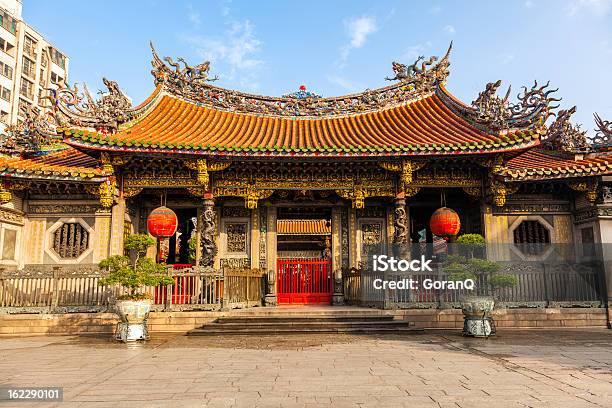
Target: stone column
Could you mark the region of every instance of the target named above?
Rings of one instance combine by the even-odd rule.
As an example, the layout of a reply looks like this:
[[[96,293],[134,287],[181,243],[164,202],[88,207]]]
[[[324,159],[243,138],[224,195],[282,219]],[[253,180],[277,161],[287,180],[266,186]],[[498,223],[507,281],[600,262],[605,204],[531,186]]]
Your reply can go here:
[[[212,267],[214,264],[214,260],[217,253],[217,248],[215,236],[216,226],[216,219],[214,209],[214,200],[211,193],[207,193],[204,197],[202,212],[200,219],[201,228],[200,231],[200,248],[201,254],[199,260],[199,266]]]
[[[343,305],[344,303],[343,285],[342,276],[342,259],[341,238],[342,234],[341,217],[341,207],[332,207],[332,223],[331,227],[332,235],[331,245],[332,253],[332,267],[334,283],[334,292],[332,298],[332,305]]]
[[[265,306],[277,306],[277,300],[276,275],[277,251],[277,208],[273,206],[269,206],[267,209],[267,222],[266,245],[266,263],[268,282],[265,299]]]
[[[123,247],[124,229],[126,206],[125,198],[121,197],[117,197],[117,202],[111,209],[111,226],[110,237],[109,254],[110,256],[117,255],[123,255],[124,251]]]

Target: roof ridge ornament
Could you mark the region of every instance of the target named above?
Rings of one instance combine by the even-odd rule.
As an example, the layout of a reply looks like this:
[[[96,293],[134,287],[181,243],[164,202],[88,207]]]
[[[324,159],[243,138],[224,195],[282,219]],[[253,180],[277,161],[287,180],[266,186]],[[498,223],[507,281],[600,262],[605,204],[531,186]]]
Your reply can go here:
[[[450,55],[453,45],[452,40],[443,58],[436,64],[438,60],[438,56],[431,56],[427,61],[422,55],[417,58],[413,64],[407,66],[396,61],[392,61],[392,69],[395,74],[394,78],[385,77],[385,80],[392,81],[399,81],[411,84],[417,92],[426,92],[435,90],[435,86],[440,83],[445,83],[449,75]],[[422,61],[420,68],[418,63]]]
[[[40,99],[50,101],[55,122],[62,127],[71,126],[93,128],[102,133],[115,133],[118,129],[119,125],[131,119],[131,112],[132,104],[128,97],[123,93],[116,82],[105,78],[101,78],[108,91],[98,91],[99,99],[94,99],[85,83],[82,88],[84,92],[80,93],[76,82],[72,88],[64,82],[57,88],[45,88],[48,94]]]
[[[586,131],[582,130],[579,125],[573,125],[570,121],[571,117],[577,110],[576,105],[571,108],[560,110],[555,119],[548,128],[546,137],[543,141],[543,146],[551,149],[574,153],[580,152],[582,153],[589,150],[589,145],[586,138]]]
[[[367,89],[360,93],[336,97],[322,98],[315,94],[301,92],[275,97],[256,95],[226,89],[215,86],[209,83],[219,77],[208,78],[209,61],[195,67],[199,69],[195,74],[189,72],[189,67],[182,59],[160,58],[151,41],[152,63],[153,68],[151,72],[155,79],[155,84],[171,94],[192,102],[220,110],[261,115],[299,117],[313,117],[346,115],[364,113],[404,103],[434,92],[437,86],[445,81],[448,76],[449,59],[452,43],[443,58],[434,65],[438,58],[434,57],[413,68],[414,76],[409,79],[383,88],[371,90]],[[180,67],[179,62],[183,62],[185,68]],[[412,85],[406,86],[407,81]]]
[[[61,138],[58,137],[55,130],[55,122],[49,113],[43,112],[39,107],[28,105],[24,106],[20,104],[19,109],[24,120],[19,123],[10,125],[6,129],[6,135],[0,135],[0,151],[6,153],[30,153],[42,151],[43,145],[55,142],[61,142]]]
[[[438,94],[447,106],[455,112],[461,115],[474,125],[486,131],[497,131],[520,128],[542,128],[550,117],[555,115],[552,111],[560,106],[554,103],[562,100],[551,95],[559,89],[549,89],[549,82],[541,86],[535,80],[533,86],[529,89],[523,85],[522,92],[517,95],[518,103],[509,102],[511,87],[509,87],[503,98],[496,95],[501,83],[501,79],[487,84],[484,91],[480,92],[477,98],[472,103],[470,107],[456,100],[442,89]]]
[[[595,149],[600,150],[608,150],[612,145],[612,121],[603,120],[597,113],[594,113],[595,122],[597,127],[597,131],[595,136],[592,140],[593,145]]]

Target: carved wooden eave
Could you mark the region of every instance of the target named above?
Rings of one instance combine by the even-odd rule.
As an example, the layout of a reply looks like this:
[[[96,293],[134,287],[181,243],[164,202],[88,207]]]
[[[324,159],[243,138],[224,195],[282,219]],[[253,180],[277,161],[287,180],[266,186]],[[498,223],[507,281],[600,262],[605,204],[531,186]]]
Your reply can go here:
[[[588,178],[590,179],[572,180],[568,181],[567,184],[570,189],[574,191],[581,192],[585,193],[586,198],[591,204],[595,204],[597,202],[598,196],[599,180],[596,178]]]

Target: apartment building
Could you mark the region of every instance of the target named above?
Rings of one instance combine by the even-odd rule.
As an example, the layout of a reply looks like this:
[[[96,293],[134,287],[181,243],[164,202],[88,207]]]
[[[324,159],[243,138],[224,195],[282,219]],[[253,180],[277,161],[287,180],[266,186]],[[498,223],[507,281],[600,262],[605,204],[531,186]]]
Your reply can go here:
[[[7,126],[18,123],[24,108],[28,106],[38,106],[44,103],[40,98],[45,95],[45,88],[54,88],[67,78],[69,60],[67,56],[46,40],[40,33],[23,21],[21,16],[22,0],[0,0],[0,134],[4,133]]]

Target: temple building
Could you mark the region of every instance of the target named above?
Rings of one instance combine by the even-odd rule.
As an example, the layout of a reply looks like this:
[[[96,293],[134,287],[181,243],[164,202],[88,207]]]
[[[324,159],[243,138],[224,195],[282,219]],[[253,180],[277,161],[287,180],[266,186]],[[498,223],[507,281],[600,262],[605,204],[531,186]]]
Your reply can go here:
[[[504,260],[508,246],[530,243],[612,243],[612,155],[609,151],[612,124],[596,116],[599,132],[593,141],[569,121],[576,108],[562,109],[555,90],[539,83],[522,89],[516,102],[510,101],[510,91],[497,96],[500,81],[489,83],[471,104],[462,103],[446,87],[452,46],[443,56],[406,65],[394,62],[389,86],[340,97],[321,97],[305,89],[280,97],[254,95],[215,86],[208,62],[192,67],[182,59],[160,58],[152,46],[155,89],[145,101],[134,107],[115,82],[104,79],[109,91],[97,100],[72,86],[53,91],[45,98],[54,106],[52,115],[24,112],[25,122],[6,137],[0,160],[0,264],[4,268],[28,271],[58,267],[91,267],[110,255],[122,253],[125,234],[147,231],[147,216],[159,206],[171,208],[178,216],[178,231],[162,247],[162,260],[170,264],[223,268],[262,269],[276,282],[267,303],[332,303],[332,286],[323,281],[308,299],[283,295],[287,269],[308,265],[321,269],[328,280],[347,269],[363,267],[373,253],[394,253],[394,248],[414,242],[436,242],[428,224],[433,211],[446,206],[459,213],[462,233],[481,233],[493,248],[489,256]]]

